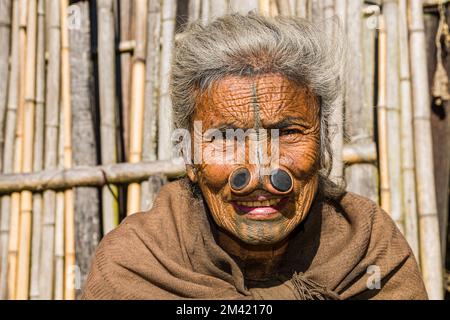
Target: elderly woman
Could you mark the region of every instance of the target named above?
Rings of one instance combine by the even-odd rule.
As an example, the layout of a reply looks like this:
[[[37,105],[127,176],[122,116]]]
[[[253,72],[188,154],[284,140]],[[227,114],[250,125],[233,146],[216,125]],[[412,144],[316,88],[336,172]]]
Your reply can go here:
[[[237,15],[223,16],[206,26],[194,23],[181,36],[176,49],[172,70],[172,98],[176,127],[187,129],[192,138],[201,137],[197,150],[188,155],[187,177],[162,187],[151,211],[127,217],[119,227],[104,238],[97,251],[83,295],[85,299],[346,299],[426,299],[427,295],[415,260],[409,246],[388,215],[370,200],[344,190],[328,179],[332,159],[328,129],[328,120],[332,104],[340,90],[339,77],[341,51],[337,43],[331,44],[319,29],[305,20],[285,17],[269,18],[251,14],[247,16]],[[244,145],[244,158],[237,162],[236,155],[224,157],[225,150],[237,141]],[[228,132],[254,130],[239,140]],[[265,144],[278,146],[261,148]],[[195,159],[194,153],[204,155]]]

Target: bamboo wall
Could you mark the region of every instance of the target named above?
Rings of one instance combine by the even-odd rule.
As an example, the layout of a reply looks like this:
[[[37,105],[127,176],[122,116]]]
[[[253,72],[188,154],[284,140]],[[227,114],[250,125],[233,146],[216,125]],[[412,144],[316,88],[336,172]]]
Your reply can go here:
[[[189,21],[200,19],[205,22],[224,13],[253,11],[268,15],[295,15],[315,21],[333,38],[341,28],[345,33],[348,45],[348,56],[342,57],[342,76],[347,86],[336,102],[331,121],[332,146],[335,156],[331,179],[347,182],[348,189],[373,199],[389,213],[406,237],[419,261],[430,297],[436,299],[443,298],[446,276],[445,267],[447,232],[450,165],[450,128],[448,84],[450,37],[446,20],[450,20],[447,1],[395,0],[374,1],[352,0],[110,0],[84,1],[52,0],[0,0],[0,206],[0,299],[74,299],[80,294],[94,251],[102,236],[117,226],[126,215],[149,209],[159,188],[168,181],[183,175],[183,164],[171,158],[172,115],[168,81],[171,57],[177,35]]]

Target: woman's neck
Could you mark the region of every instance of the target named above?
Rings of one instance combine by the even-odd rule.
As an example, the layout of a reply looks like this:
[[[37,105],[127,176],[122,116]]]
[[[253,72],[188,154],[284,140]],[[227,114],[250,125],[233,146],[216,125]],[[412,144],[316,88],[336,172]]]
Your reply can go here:
[[[283,256],[286,251],[289,241],[286,239],[279,243],[272,245],[249,245],[219,229],[218,234],[218,244],[229,254],[236,259],[238,264],[242,270],[244,277],[248,280],[259,281],[267,279],[275,275]]]

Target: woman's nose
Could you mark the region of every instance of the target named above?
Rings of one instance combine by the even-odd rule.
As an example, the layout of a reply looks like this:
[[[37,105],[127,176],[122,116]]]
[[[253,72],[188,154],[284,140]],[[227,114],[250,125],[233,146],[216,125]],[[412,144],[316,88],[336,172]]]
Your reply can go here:
[[[235,169],[229,176],[229,185],[233,193],[237,195],[245,195],[250,193],[259,188],[261,188],[275,195],[285,195],[290,193],[293,189],[293,178],[287,169],[279,168],[271,171],[271,173],[267,176],[261,176],[259,171],[255,168],[251,169],[247,167],[243,166]]]

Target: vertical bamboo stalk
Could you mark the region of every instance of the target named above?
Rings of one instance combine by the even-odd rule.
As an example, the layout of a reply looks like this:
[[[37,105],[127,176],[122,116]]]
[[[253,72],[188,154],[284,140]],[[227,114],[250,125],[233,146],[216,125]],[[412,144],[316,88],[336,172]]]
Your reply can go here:
[[[65,195],[64,191],[58,191],[56,194],[56,200],[54,238],[54,256],[52,260],[54,261],[54,300],[64,300],[64,285],[65,263],[64,259],[65,249],[65,238],[64,234],[65,218]],[[59,115],[59,127],[58,150],[58,169],[64,169],[64,150],[65,132],[64,123],[65,113],[63,112],[62,105]],[[61,13],[59,13],[61,21],[61,36],[63,31],[63,27]],[[63,86],[60,87],[61,93],[61,102],[62,104],[63,90]],[[61,80],[63,75],[62,71],[63,67],[61,65]],[[61,2],[60,10],[64,4]],[[61,52],[61,63],[62,61],[62,50]],[[62,40],[61,42],[61,49],[62,47]]]
[[[172,156],[172,147],[171,137],[173,126],[173,120],[169,88],[170,66],[174,44],[176,9],[176,0],[163,0],[162,5],[162,46],[160,64],[160,94],[159,107],[158,156],[159,160],[169,160]]]
[[[71,145],[72,127],[71,96],[70,91],[70,69],[69,46],[69,33],[67,21],[68,0],[63,0],[61,4],[61,66],[62,70],[61,75],[61,105],[64,116],[64,139],[63,144],[64,148],[63,163],[64,168],[68,169],[72,167],[72,143]],[[73,300],[75,297],[75,285],[74,281],[75,261],[75,247],[74,216],[73,191],[72,188],[64,191],[64,255],[65,259],[64,270],[64,300]]]
[[[277,5],[280,15],[288,16],[292,15],[292,10],[290,6],[290,1],[288,0],[276,0]]]
[[[296,14],[298,17],[305,18],[305,19],[308,18],[308,4],[309,0],[297,0],[296,5]]]
[[[209,8],[211,17],[218,17],[223,15],[227,13],[228,11],[228,0],[211,0],[209,1],[210,9]]]
[[[38,16],[37,29],[38,27],[37,44],[36,71],[36,95],[35,118],[35,130],[33,158],[33,171],[38,172],[43,170],[44,139],[44,117],[45,89],[45,0],[38,0]],[[31,299],[39,299],[39,271],[42,231],[42,193],[37,193],[33,195],[33,215],[31,261],[30,290],[29,295]]]
[[[3,164],[2,165],[3,160],[1,155],[3,155],[5,118],[6,112],[7,98],[9,66],[10,46],[11,24],[11,0],[0,0],[0,171],[2,170]]]
[[[343,148],[343,111],[344,105],[343,96],[341,93],[333,104],[333,112],[330,116],[330,132],[329,132],[333,154],[333,163],[330,174],[330,179],[340,184],[342,183],[344,170],[344,165],[342,156]],[[324,15],[325,19],[331,19],[335,14],[335,5],[334,0],[324,0]],[[331,21],[326,21],[325,28],[330,41],[335,37],[341,37],[341,30],[335,29],[335,24]],[[344,79],[345,74],[344,72],[344,68],[341,69],[341,79]]]
[[[23,124],[24,116],[25,94],[26,55],[26,40],[27,36],[26,31],[28,2],[24,0],[19,1],[19,89],[19,101],[16,130],[14,157],[14,172],[17,173],[21,172],[23,160],[23,132],[24,128]],[[9,239],[8,276],[8,299],[17,299],[17,289],[18,257],[19,243],[20,221],[20,203],[21,205],[20,193],[13,193],[11,196],[11,221]]]
[[[121,69],[121,86],[122,108],[123,137],[125,153],[125,159],[127,160],[129,156],[130,123],[130,102],[131,62],[132,55],[129,51],[120,53]],[[120,41],[130,41],[131,37],[132,3],[134,2],[127,0],[119,0],[120,6]]]
[[[189,21],[192,22],[198,20],[201,16],[201,6],[202,0],[190,0],[189,3],[189,9],[188,7],[189,15]],[[161,6],[162,4],[162,0],[160,4]]]
[[[148,5],[147,38],[146,72],[145,87],[145,100],[144,123],[142,161],[147,162],[157,160],[157,124],[158,112],[159,86],[160,48],[161,26],[161,9],[159,0],[150,0]],[[141,184],[141,210],[145,211],[151,208],[153,195],[151,191],[149,182],[146,181]]]
[[[380,15],[379,20],[378,63],[378,105],[377,109],[378,125],[379,166],[380,174],[380,194],[381,206],[386,212],[390,212],[391,200],[389,180],[388,156],[388,137],[387,133],[386,90],[386,34],[384,17]]]
[[[238,12],[242,14],[247,14],[251,11],[255,11],[258,12],[258,0],[249,0],[245,1],[237,0],[230,0],[230,7],[232,12]]]
[[[100,107],[100,122],[101,150],[102,164],[112,164],[117,162],[116,123],[116,115],[115,58],[114,24],[113,5],[113,0],[97,0],[98,20],[98,57],[101,57],[101,63],[99,63],[99,85]],[[111,190],[107,187],[103,187],[102,193],[103,201],[103,233],[107,233],[118,225],[117,204],[115,198],[117,195],[117,188],[112,185]]]
[[[344,172],[344,165],[342,155],[344,144],[344,114],[345,80],[345,67],[343,66],[340,71],[342,83],[342,89],[334,104],[333,112],[330,116],[330,135],[333,154],[333,165],[330,174],[330,178],[337,183],[342,183]],[[346,9],[347,5],[346,0],[335,0],[334,14],[339,18],[339,28],[336,28],[331,36],[335,35],[340,37],[346,32]],[[327,18],[331,17],[331,9],[329,9],[326,14]],[[327,2],[327,8],[331,5],[330,1]]]
[[[210,18],[210,0],[202,0],[201,5],[201,19],[203,23],[203,24],[207,24],[209,22]]]
[[[426,42],[425,38],[422,0],[410,0],[409,5],[409,23],[411,62],[411,74],[413,98],[414,136],[414,144],[416,168],[417,193],[419,220],[420,258],[424,280],[430,299],[443,299],[443,285],[442,262],[435,188],[433,162],[432,142],[430,120],[430,104],[429,87],[427,71]]]
[[[95,123],[95,108],[93,78],[93,69],[91,43],[90,1],[84,0],[74,4],[79,7],[80,19],[80,28],[73,28],[69,29],[71,92],[72,122],[72,145],[74,166],[94,166],[98,164],[97,151],[98,145],[96,140]],[[90,268],[91,260],[100,239],[100,214],[99,189],[91,187],[76,187],[74,193],[76,243],[75,254],[80,278],[76,280],[78,285],[84,283]],[[81,293],[78,289],[77,294]]]
[[[23,130],[23,152],[22,172],[27,173],[32,172],[33,168],[34,128],[36,89],[36,69],[37,13],[37,0],[31,0],[28,2],[27,23],[27,48],[26,61],[25,88],[24,92],[25,96]],[[29,295],[30,263],[31,241],[32,211],[32,192],[23,190],[21,194],[20,215],[19,243],[18,260],[17,291],[16,298],[22,300],[28,299]]]
[[[387,42],[387,58],[386,62],[387,72],[386,97],[387,118],[388,150],[388,159],[391,194],[391,216],[403,233],[404,231],[404,223],[402,199],[402,177],[400,127],[400,103],[399,99],[400,93],[399,70],[398,11],[398,0],[385,0],[383,3],[383,13],[385,17]]]
[[[407,0],[399,0],[399,47],[400,69],[400,81],[401,113],[401,143],[402,163],[403,185],[403,210],[405,233],[406,238],[416,257],[419,257],[419,248],[417,210],[416,188],[415,177],[414,148],[412,106],[411,93],[410,54],[408,44]]]
[[[3,174],[13,173],[14,169],[14,146],[16,127],[19,106],[19,77],[20,73],[19,46],[19,0],[14,0],[12,4],[12,11],[11,56],[11,63],[9,75],[9,79],[6,120],[5,137],[5,144],[4,153],[0,155],[3,157]],[[0,233],[1,248],[0,253],[1,257],[0,274],[0,299],[5,300],[8,296],[8,287],[9,279],[8,275],[9,239],[10,228],[11,220],[11,196],[3,196],[1,199],[1,212]]]
[[[347,68],[346,72],[347,76],[345,94],[345,134],[349,139],[351,143],[358,144],[373,143],[374,138],[373,125],[373,106],[367,103],[365,88],[366,79],[364,75],[365,68],[364,64],[365,60],[364,46],[363,4],[364,1],[360,0],[356,1],[347,1],[347,22],[348,52],[350,56],[346,57],[351,63],[351,67]],[[376,201],[378,196],[377,183],[377,175],[376,167],[371,164],[354,164],[345,168],[345,174],[348,185],[348,190],[356,192]]]
[[[144,112],[145,82],[146,60],[146,45],[147,13],[147,0],[139,0],[135,2],[136,6],[135,38],[136,46],[134,53],[132,69],[131,120],[130,126],[131,130],[130,141],[130,155],[129,159],[130,163],[139,163],[142,159],[143,126]],[[128,215],[135,213],[140,211],[141,203],[140,195],[141,195],[140,183],[131,183],[128,188],[128,207],[127,211]]]
[[[311,1],[311,20],[314,22],[319,22],[323,20],[324,16],[324,0],[313,0],[315,1]],[[355,0],[358,1],[360,0]]]
[[[270,15],[270,6],[271,0],[259,0],[259,5],[258,3],[259,8],[259,12],[261,15],[268,16]]]
[[[61,50],[60,25],[60,0],[49,0],[47,20],[48,24],[48,61],[46,81],[45,128],[45,144],[44,167],[47,170],[57,168],[58,164],[59,117],[60,113],[59,103],[60,99],[60,72]],[[43,192],[44,204],[44,208],[42,232],[42,242],[39,273],[39,289],[40,299],[53,299],[54,283],[55,265],[54,261],[55,251],[55,227],[56,205],[56,193],[50,189]]]

